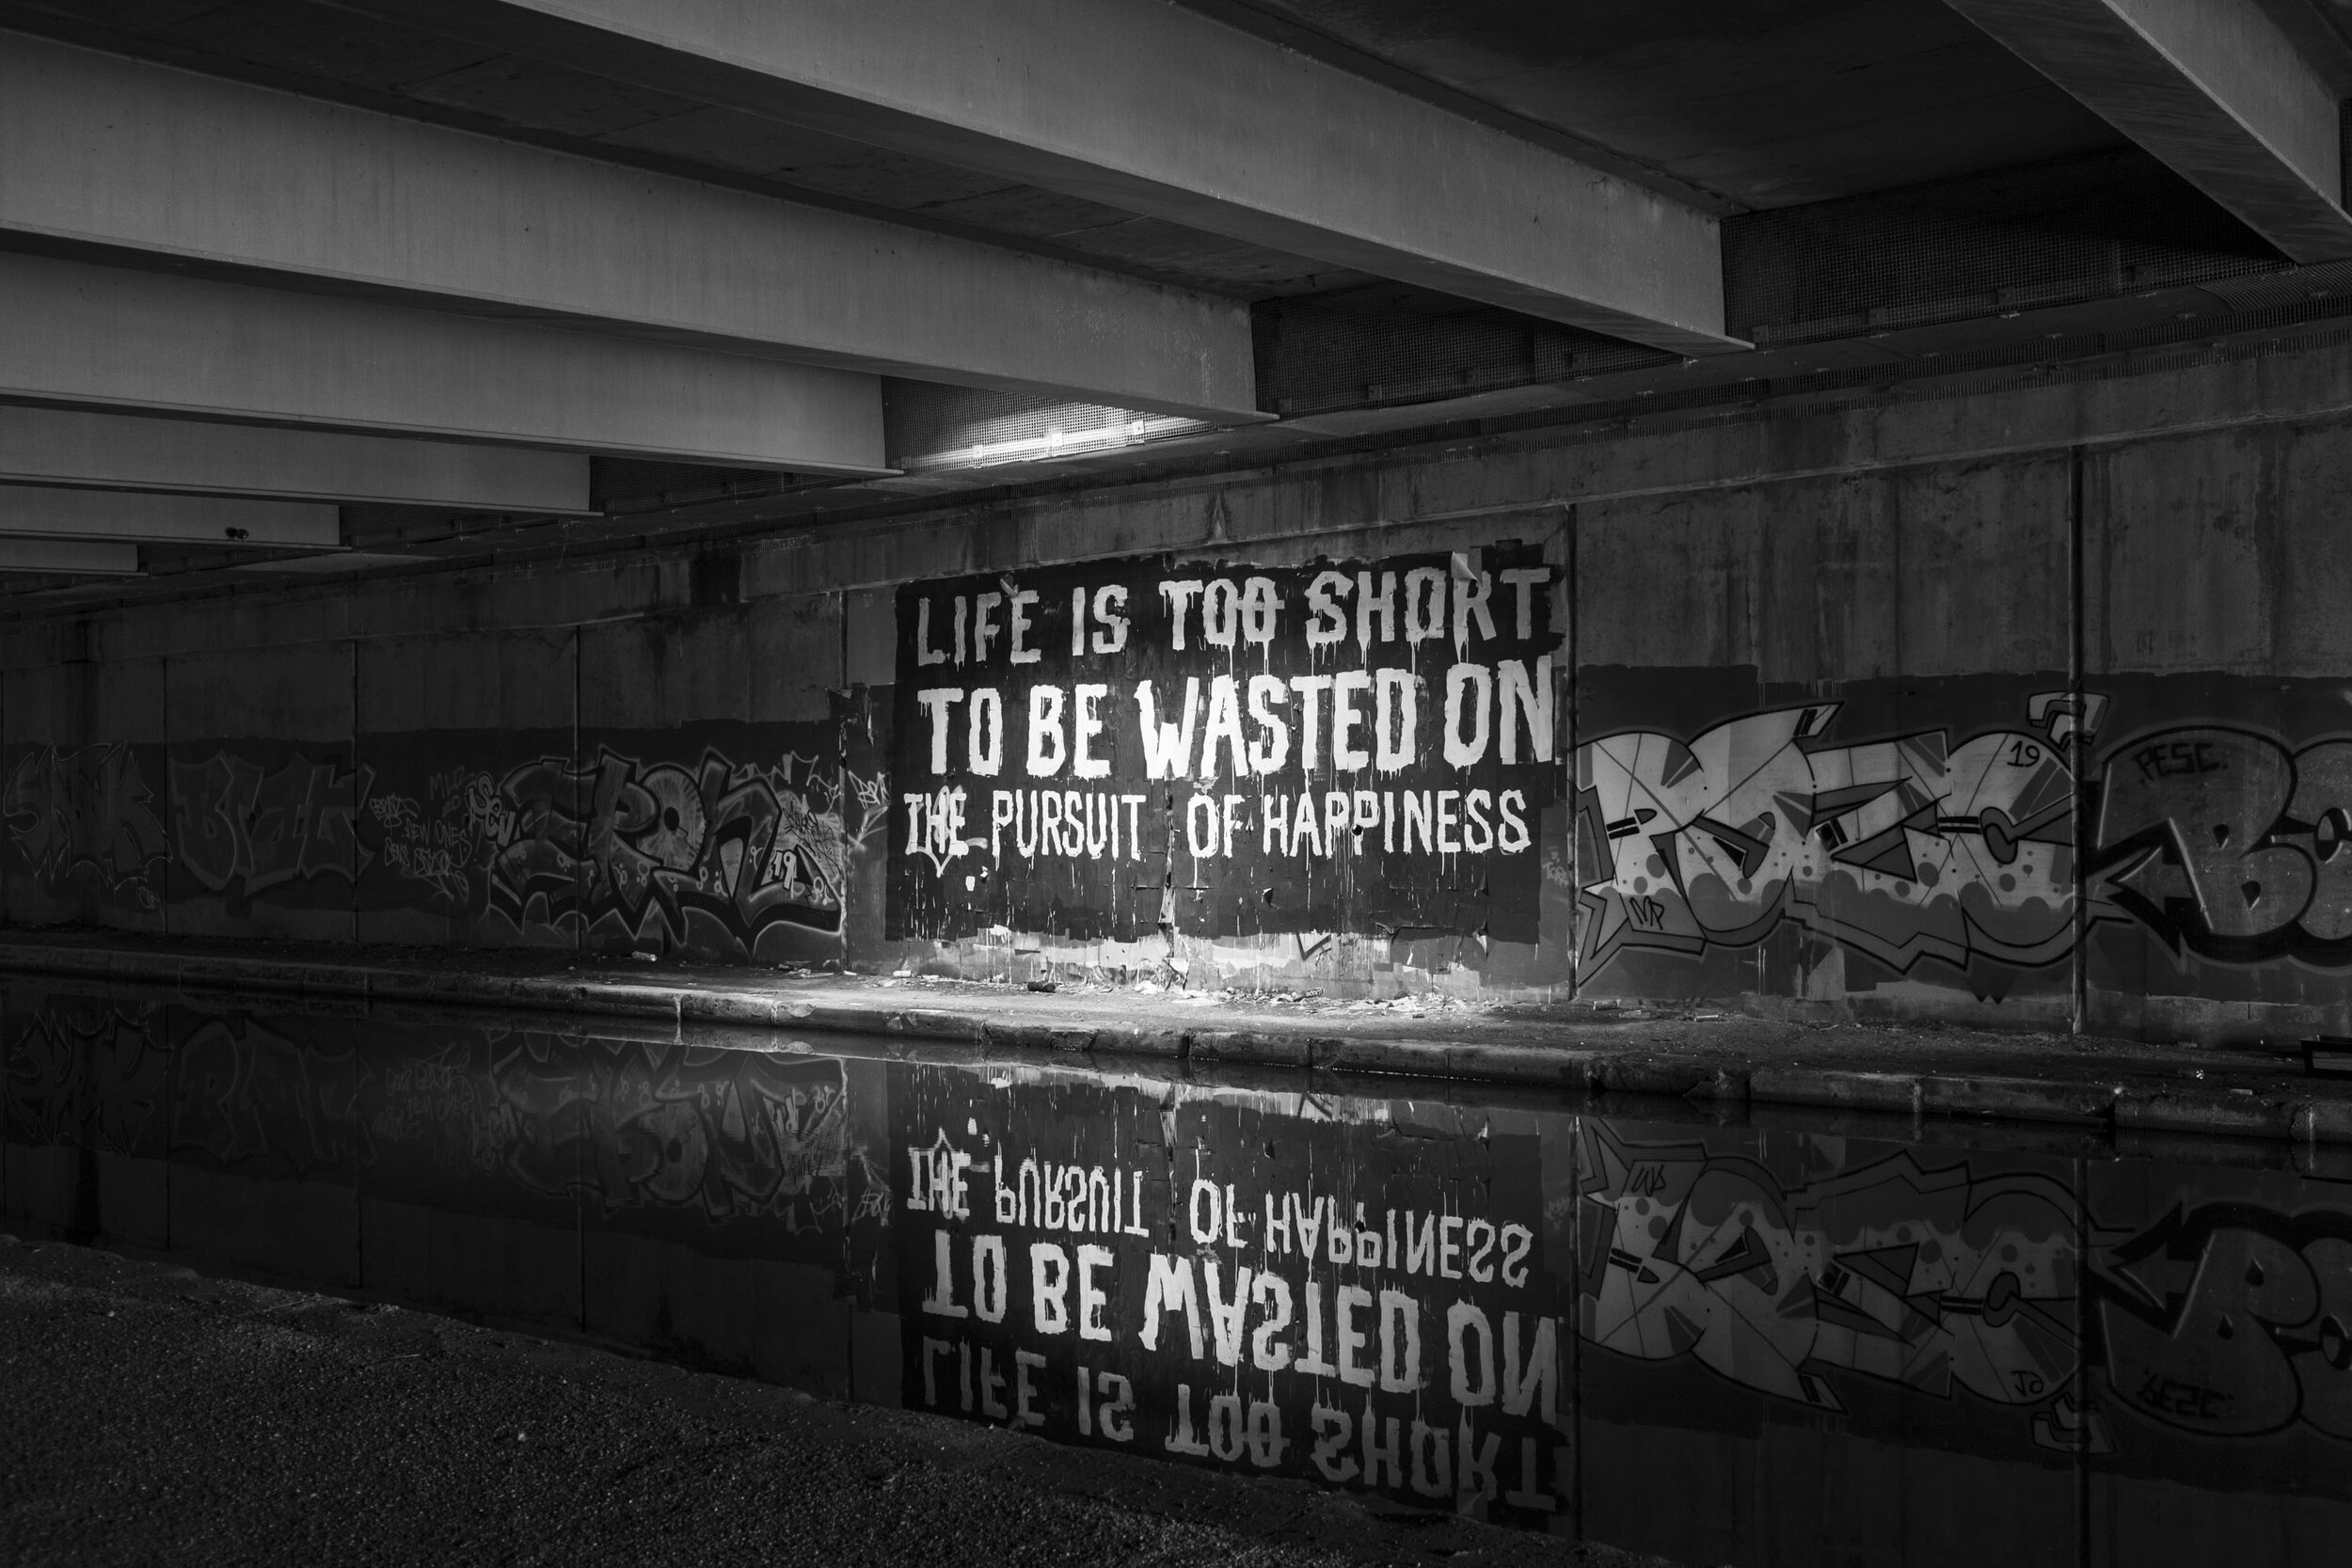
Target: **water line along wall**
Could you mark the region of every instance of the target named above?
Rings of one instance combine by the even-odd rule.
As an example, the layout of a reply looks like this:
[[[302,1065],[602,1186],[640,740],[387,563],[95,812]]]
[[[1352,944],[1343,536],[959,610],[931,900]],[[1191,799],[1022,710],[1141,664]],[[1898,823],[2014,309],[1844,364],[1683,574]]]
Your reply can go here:
[[[2352,359],[2310,348],[2182,361],[2075,382],[1762,413],[1700,424],[1490,438],[670,549],[237,594],[18,623],[0,642],[0,870],[11,923],[370,942],[557,946],[1026,977],[1045,968],[1168,983],[1712,1001],[1849,1016],[1961,1020],[2214,1039],[2352,1028],[2352,546],[2334,513],[2352,475]]]

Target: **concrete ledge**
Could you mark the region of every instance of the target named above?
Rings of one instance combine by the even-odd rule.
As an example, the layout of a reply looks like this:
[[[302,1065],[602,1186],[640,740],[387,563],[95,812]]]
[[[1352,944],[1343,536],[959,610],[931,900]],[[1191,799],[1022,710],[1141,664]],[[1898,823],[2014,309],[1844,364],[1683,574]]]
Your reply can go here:
[[[1749,1098],[1757,1102],[1814,1105],[1915,1117],[1922,1113],[1922,1082],[1914,1075],[1828,1069],[1764,1067],[1753,1069],[1748,1076]]]
[[[1442,1053],[1433,1075],[1491,1081],[1586,1092],[1592,1087],[1597,1068],[1603,1059],[1598,1053],[1571,1047],[1532,1047],[1480,1044],[1454,1044],[1434,1048]],[[1397,1070],[1432,1071],[1428,1068],[1407,1067]],[[1422,1042],[1397,1042],[1408,1046],[1420,1046]]]
[[[1594,1061],[1589,1072],[1591,1088],[1603,1092],[1657,1095],[1677,1098],[1715,1098],[1717,1071],[1714,1062],[1690,1057],[1623,1053],[1607,1055]]]
[[[2146,1093],[2124,1089],[2119,1093],[2112,1109],[2118,1128],[2161,1132],[2186,1132],[2275,1138],[2293,1137],[2298,1111],[2309,1111],[2288,1100],[2248,1092],[2206,1091]],[[2352,1106],[2329,1107],[2345,1113],[2346,1141],[2352,1141]]]
[[[1918,1081],[1921,1108],[1925,1113],[2044,1121],[2107,1124],[2122,1089],[2115,1085],[2076,1084],[2021,1078],[1955,1078],[1923,1075]]]
[[[374,957],[335,962],[311,957],[176,950],[166,939],[68,941],[0,938],[0,970],[77,983],[232,990],[348,1005],[479,1006],[599,1015],[672,1032],[696,1026],[827,1032],[868,1037],[893,1058],[1035,1053],[1109,1059],[1124,1055],[1245,1069],[1394,1075],[1506,1085],[1562,1093],[1671,1097],[1739,1111],[1752,1103],[1925,1118],[2070,1124],[2129,1139],[2219,1135],[2290,1144],[2316,1158],[2321,1146],[2352,1149],[2352,1093],[2195,1048],[2146,1048],[2136,1061],[2118,1041],[2105,1057],[2054,1057],[2048,1074],[1960,1070],[1927,1066],[1906,1070],[1764,1059],[1752,1036],[1743,1054],[1735,1033],[1693,1044],[1689,1021],[1672,1024],[1668,1050],[1620,1023],[1597,1024],[1581,1037],[1574,1021],[1510,1027],[1479,1018],[1443,1024],[1445,1036],[1399,1036],[1368,1020],[1358,1031],[1328,1012],[1312,1015],[1312,1028],[1277,1015],[1225,1028],[1195,1021],[1106,1022],[1100,1005],[1015,992],[971,998],[969,1006],[907,1006],[903,994],[848,978],[691,974],[499,972]],[[1936,1054],[1932,1034],[1879,1042],[1877,1057],[1895,1048]],[[2205,1064],[2244,1086],[2207,1085]]]
[[[1088,1053],[1095,1048],[1097,1032],[1089,1027],[1018,1021],[988,1021],[979,1025],[978,1041],[984,1051],[1040,1051],[1070,1053]]]
[[[1304,1035],[1283,1036],[1252,1031],[1196,1030],[1185,1036],[1185,1053],[1188,1058],[1207,1062],[1239,1062],[1305,1069],[1313,1065],[1312,1040]]]
[[[2296,1108],[2291,1124],[2291,1137],[2301,1145],[2324,1143],[2352,1145],[2352,1101],[2312,1101]]]

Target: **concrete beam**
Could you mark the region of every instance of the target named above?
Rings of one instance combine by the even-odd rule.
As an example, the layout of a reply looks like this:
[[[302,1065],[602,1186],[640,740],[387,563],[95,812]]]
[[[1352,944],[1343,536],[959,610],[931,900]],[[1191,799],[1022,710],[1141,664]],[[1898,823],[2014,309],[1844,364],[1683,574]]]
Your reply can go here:
[[[106,540],[133,543],[335,550],[342,547],[339,508],[328,504],[0,484],[0,537]]]
[[[1256,420],[1249,320],[1244,304],[883,221],[672,177],[13,34],[0,34],[0,230],[48,244],[103,247],[260,273],[345,293],[365,288],[443,307],[557,319],[672,341],[972,386],[1081,392],[1110,403],[1235,420]]]
[[[411,505],[500,513],[590,515],[588,458],[576,453],[229,424],[206,420],[139,418],[60,408],[0,405],[0,481],[273,499]]]
[[[2225,207],[2295,261],[2309,263],[2352,257],[2352,218],[2344,209],[2340,102],[2326,78],[2256,0],[1947,0],[1991,36]]]
[[[469,318],[361,300],[239,285],[0,252],[0,401],[56,404],[532,446],[798,472],[868,475],[885,472],[878,376],[535,325]]]
[[[1664,195],[1160,0],[711,0],[654,6],[640,0],[342,0],[348,8],[861,141],[985,171],[1188,226],[1678,352],[1703,355],[1742,346],[1724,337],[1720,251],[1714,219]]]
[[[140,573],[136,545],[121,543],[0,538],[0,573],[66,574],[120,576]]]

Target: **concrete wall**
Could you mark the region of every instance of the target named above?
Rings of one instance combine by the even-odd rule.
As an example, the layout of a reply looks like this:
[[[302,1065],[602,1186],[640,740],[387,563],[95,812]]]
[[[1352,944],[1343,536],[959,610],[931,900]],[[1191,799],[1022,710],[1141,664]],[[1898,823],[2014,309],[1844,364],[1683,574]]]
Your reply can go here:
[[[2333,504],[2352,452],[2352,351],[2322,341],[2264,353],[2214,353],[2026,386],[1892,395],[1592,431],[1508,436],[821,526],[740,541],[294,588],[18,622],[0,640],[8,829],[0,858],[8,919],[202,933],[487,945],[536,943],[1025,977],[1049,964],[1157,981],[1629,999],[1686,998],[1840,1017],[1932,1018],[2218,1039],[2352,1027],[2352,632],[2334,610],[2352,578]],[[1561,571],[1572,785],[1543,825],[1544,897],[1534,942],[1349,931],[1212,942],[1187,934],[1081,944],[1041,930],[898,943],[884,941],[897,586],[933,578],[1160,552],[1279,564],[1490,546],[1537,540]]]

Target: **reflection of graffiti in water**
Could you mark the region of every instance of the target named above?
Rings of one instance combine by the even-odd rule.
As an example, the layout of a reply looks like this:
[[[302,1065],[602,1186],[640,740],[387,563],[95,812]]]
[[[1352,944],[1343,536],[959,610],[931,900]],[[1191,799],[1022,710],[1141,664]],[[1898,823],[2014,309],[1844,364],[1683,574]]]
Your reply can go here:
[[[679,1060],[634,1053],[592,1063],[592,1092],[599,1123],[589,1180],[609,1210],[636,1206],[690,1207],[716,1220],[739,1215],[777,1216],[794,1231],[821,1229],[849,1220],[853,1163],[865,1208],[886,1204],[886,1181],[849,1137],[848,1097],[839,1062],[796,1060],[751,1053],[687,1051]]]
[[[1590,1118],[1581,1144],[1580,1323],[1584,1338],[1606,1350],[1648,1362],[1688,1357],[1740,1386],[1826,1410],[1843,1407],[1826,1373],[1860,1373],[1944,1400],[1963,1391],[1982,1402],[2032,1409],[2035,1441],[2047,1448],[2106,1450],[2112,1439],[2103,1412],[2076,1404],[2084,1299],[2097,1303],[2091,1366],[2117,1402],[2168,1425],[2217,1437],[2280,1433],[2299,1422],[2331,1437],[2352,1437],[2352,1205],[2284,1212],[2246,1201],[2186,1203],[2137,1232],[2103,1225],[2080,1209],[2067,1180],[1994,1157],[1928,1162],[1915,1149],[1789,1186],[1752,1157],[1692,1142],[1638,1143]]]
[[[1965,1164],[1925,1167],[1909,1151],[1788,1192],[1761,1164],[1709,1152],[1703,1145],[1628,1145],[1597,1122],[1583,1144],[1588,1171],[1580,1232],[1582,1331],[1595,1344],[1649,1361],[1687,1355],[1745,1386],[1831,1410],[1842,1407],[1824,1372],[1859,1372],[1944,1399],[1957,1388],[2002,1405],[2044,1404],[2065,1390],[2076,1358],[2076,1207],[2066,1183],[2028,1170],[1974,1177]]]
[[[369,858],[354,835],[355,819],[373,775],[341,761],[312,761],[296,752],[274,768],[225,749],[202,762],[170,764],[172,841],[177,863],[201,888],[218,893],[241,879],[247,895],[326,876],[353,881]]]
[[[2352,965],[2352,740],[2323,740],[2294,751],[2265,736],[2217,726],[2180,726],[2136,736],[2106,751],[2087,813],[2096,831],[2087,867],[2074,861],[2074,743],[2094,727],[2106,700],[2042,694],[2028,704],[2030,726],[1954,739],[1944,730],[1840,746],[1824,740],[1839,705],[1827,703],[1739,717],[1685,742],[1642,731],[1589,741],[1578,750],[1580,860],[1596,868],[1581,883],[1581,964],[1588,974],[1628,949],[1688,954],[1756,943],[1786,919],[1900,972],[1930,957],[1964,969],[1973,958],[2026,970],[2065,958],[2075,942],[2074,878],[2088,872],[2091,921],[2136,921],[2171,947],[2227,961],[2256,962],[2285,955],[2329,965]]]
[[[9,1029],[7,1049],[5,1134],[12,1143],[71,1145],[87,1141],[111,1152],[157,1152],[167,1062],[156,1007],[77,997],[50,999]]]
[[[328,1052],[247,1022],[216,1020],[204,1023],[177,1044],[170,1125],[173,1153],[196,1153],[225,1167],[262,1164],[294,1175],[347,1173],[356,1168],[360,1151],[357,1108],[363,1066],[350,1050]]]
[[[624,1042],[529,1029],[447,1027],[421,1036],[395,1055],[320,1043],[245,1017],[204,1019],[167,1048],[159,1007],[47,995],[11,1016],[5,1053],[6,1136],[15,1143],[163,1153],[167,1114],[171,1154],[218,1167],[349,1180],[373,1171],[433,1172],[443,1194],[491,1194],[501,1181],[548,1198],[590,1195],[607,1211],[681,1211],[709,1220],[778,1220],[787,1233],[838,1231],[845,1223],[887,1218],[888,1180],[852,1132],[848,1081],[839,1060],[751,1051]]]
[[[2165,1423],[2217,1437],[2280,1432],[2299,1421],[2331,1436],[2352,1439],[2352,1213],[2337,1208],[2286,1216],[2249,1203],[2209,1203],[2173,1212],[2156,1226],[2106,1252],[2101,1317],[2109,1379],[2118,1398]]]
[[[809,759],[788,754],[777,768],[736,763],[713,749],[692,768],[666,762],[648,765],[608,749],[584,768],[553,757],[516,768],[503,783],[516,820],[512,839],[490,862],[491,901],[517,924],[586,925],[615,917],[632,932],[644,931],[650,914],[672,942],[686,937],[691,914],[714,922],[748,951],[766,928],[782,924],[836,935],[843,930],[851,854],[882,826],[886,795],[878,783],[818,768]]]
[[[168,844],[154,810],[154,798],[128,744],[117,743],[66,751],[43,744],[24,756],[11,774],[0,808],[7,820],[11,843],[41,886],[56,892],[85,884],[110,897],[128,898],[141,908],[155,909]]]
[[[485,1073],[463,1044],[386,1066],[372,1096],[366,1129],[374,1148],[430,1149],[456,1183],[502,1177],[544,1196],[567,1198],[580,1189],[596,1195],[606,1211],[682,1210],[714,1221],[758,1217],[781,1220],[791,1232],[817,1231],[883,1212],[887,1185],[850,1132],[847,1083],[836,1060],[578,1039],[528,1029],[497,1039]]]

